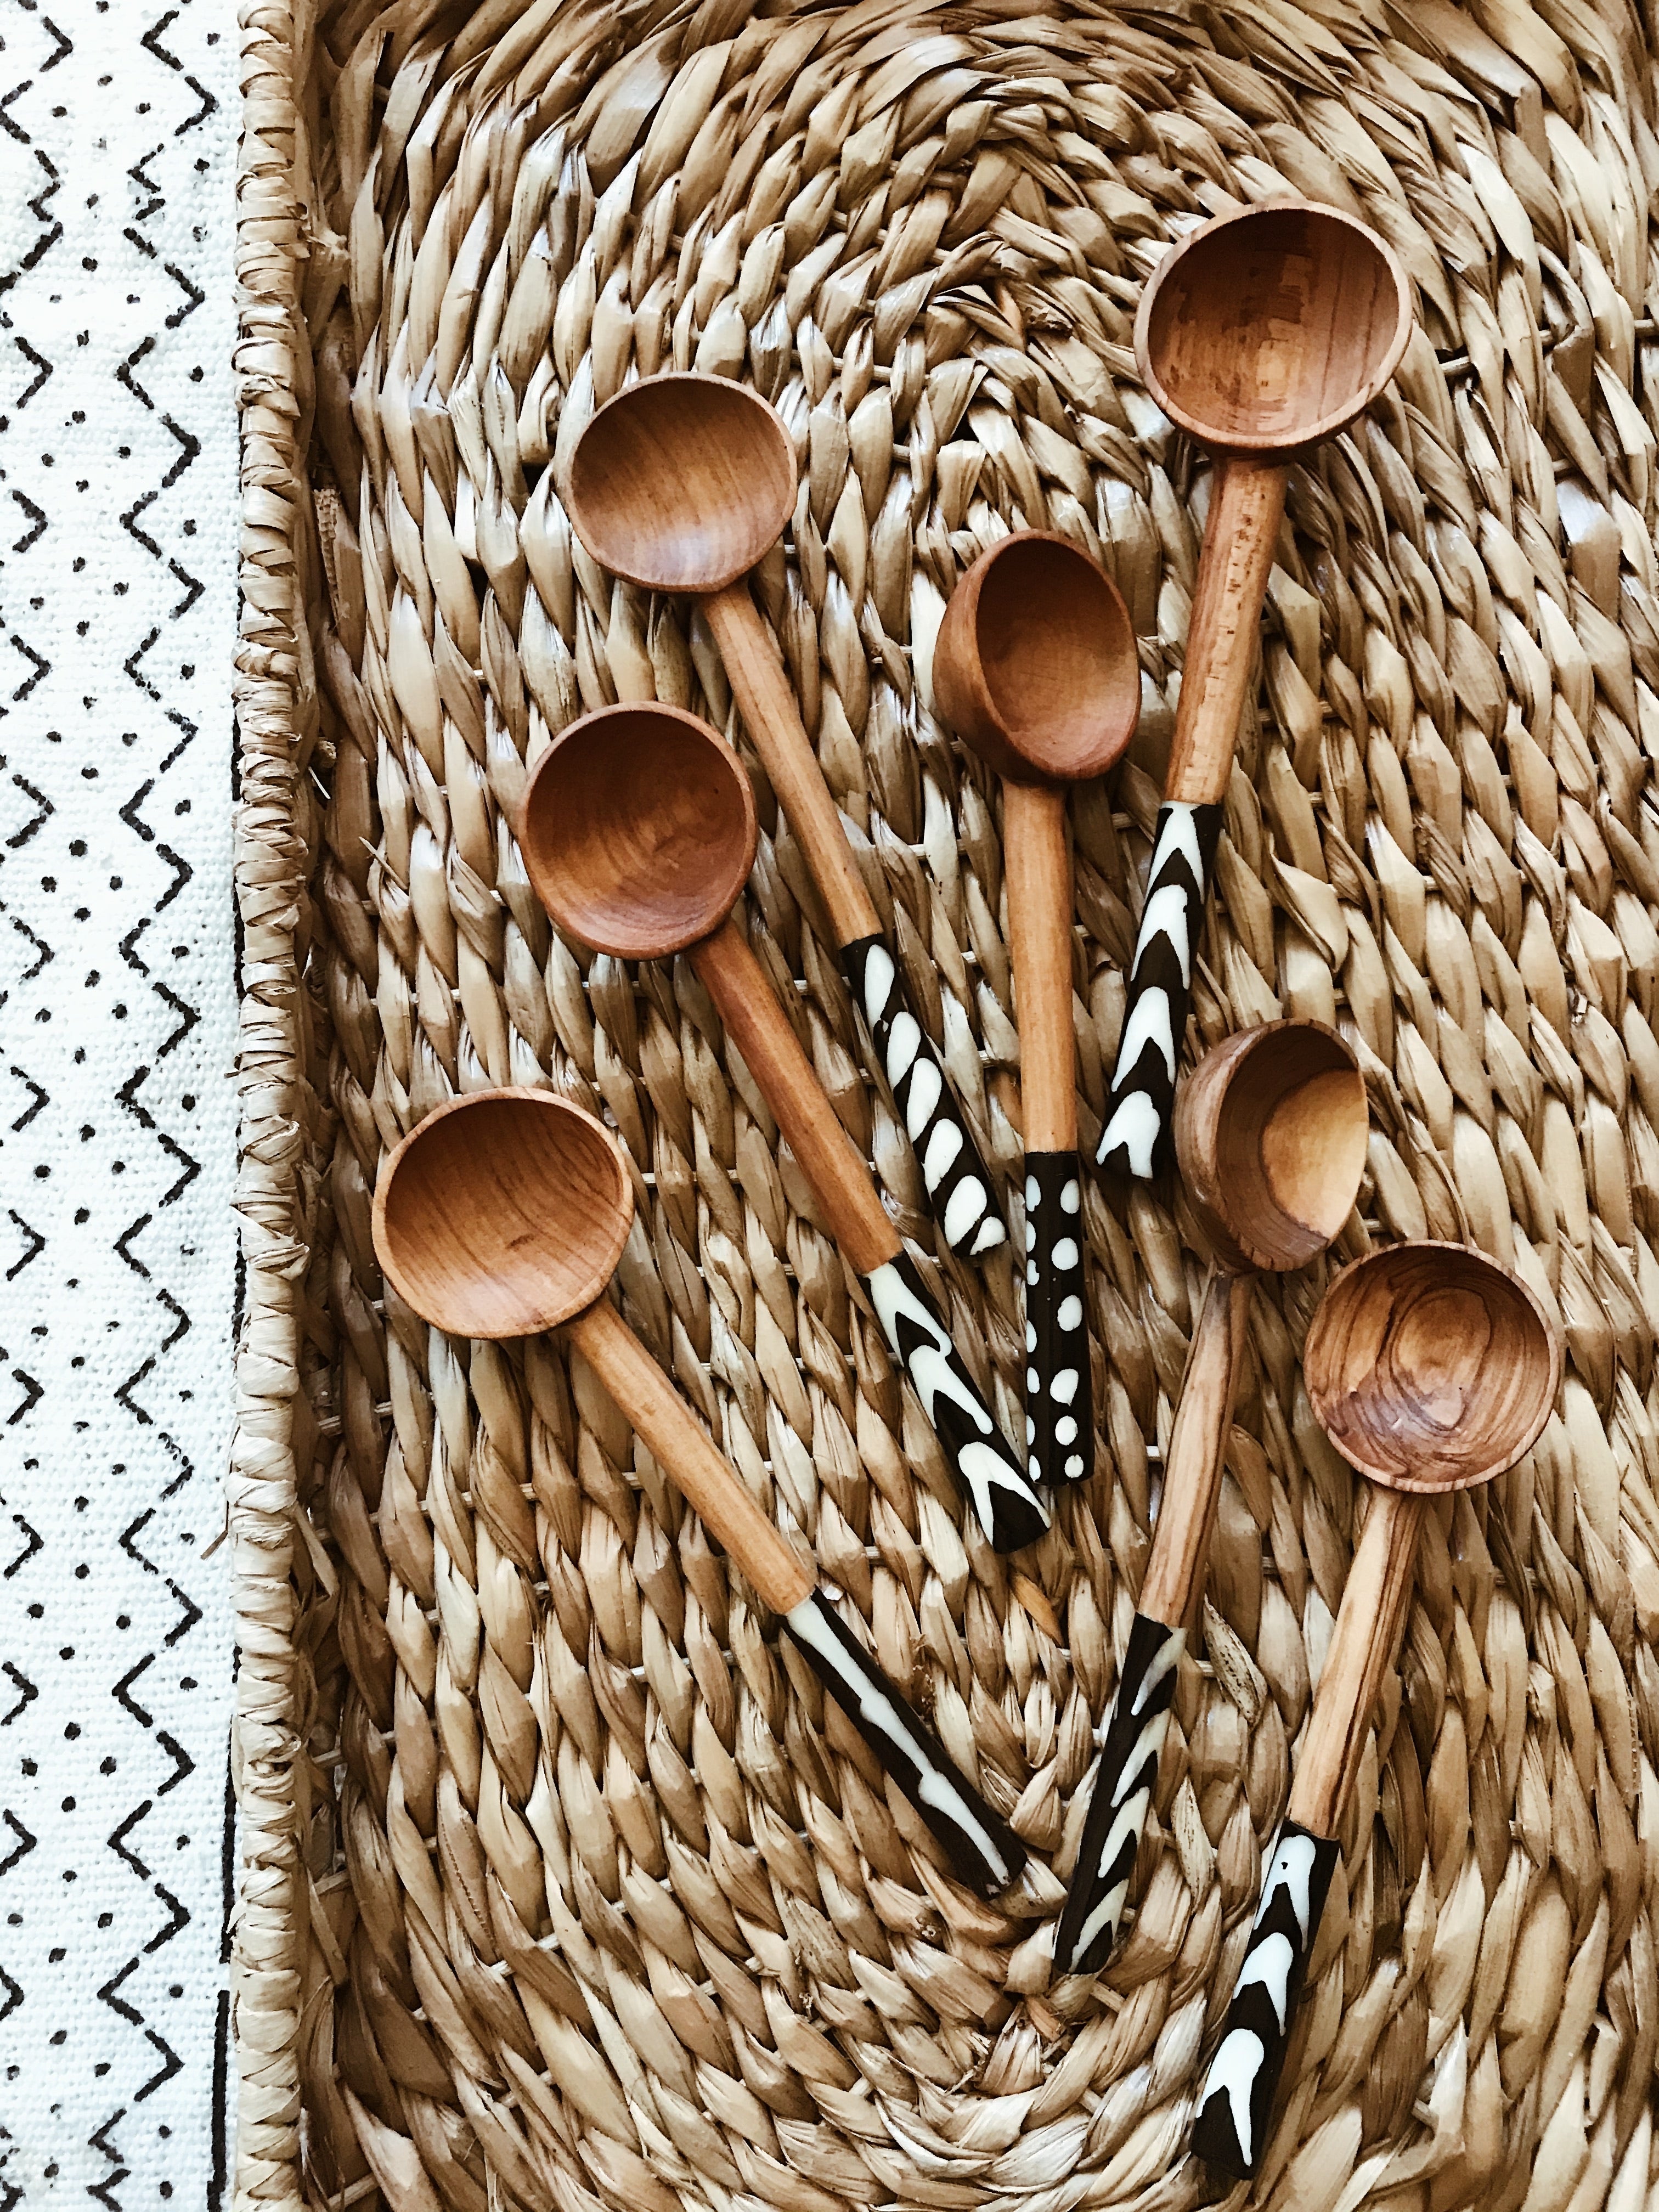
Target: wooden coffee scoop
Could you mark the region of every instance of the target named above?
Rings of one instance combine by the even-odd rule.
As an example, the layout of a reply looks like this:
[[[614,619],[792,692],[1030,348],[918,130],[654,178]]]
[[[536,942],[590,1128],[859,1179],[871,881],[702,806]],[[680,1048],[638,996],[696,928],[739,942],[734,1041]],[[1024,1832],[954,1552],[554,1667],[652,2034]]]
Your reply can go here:
[[[1170,1439],[1152,1545],[1112,1707],[1073,1881],[1056,1938],[1056,1971],[1085,1973],[1103,1966],[1116,1940],[1152,1795],[1188,1624],[1204,1583],[1255,1273],[1297,1268],[1317,1256],[1351,1215],[1364,1173],[1370,1121],[1364,1083],[1352,1051],[1337,1033],[1313,1020],[1283,1020],[1244,1031],[1212,1048],[1180,1088],[1175,1131],[1181,1172],[1217,1260],[1195,1328]]]
[[[1079,548],[1059,535],[1024,532],[1004,538],[980,556],[955,589],[933,647],[933,687],[939,714],[1003,780],[1004,861],[1020,1039],[1020,1087],[1024,1140],[1028,1466],[1034,1480],[1080,1480],[1092,1470],[1094,1444],[1077,1123],[1072,967],[1073,888],[1065,816],[1066,785],[1103,774],[1121,757],[1137,727],[1140,690],[1135,635],[1116,586]]]
[[[577,439],[562,493],[575,532],[595,559],[614,574],[649,590],[698,594],[748,731],[825,906],[853,998],[866,1016],[885,1076],[914,1142],[933,1212],[951,1250],[980,1255],[1006,1240],[989,1176],[904,984],[801,718],[781,654],[750,595],[747,574],[778,540],[793,512],[798,474],[793,443],[781,419],[758,393],[720,376],[672,372],[631,384],[599,410]]]
[[[1374,1486],[1319,1680],[1290,1796],[1219,2043],[1201,2091],[1192,2147],[1207,2163],[1232,2176],[1253,2176],[1260,2164],[1295,2012],[1339,1849],[1338,1838],[1382,1679],[1393,1661],[1408,1607],[1419,1535],[1432,1498],[1486,1482],[1512,1466],[1537,1440],[1556,1398],[1562,1372],[1559,1341],[1533,1294],[1513,1273],[1477,1253],[1451,1245],[1416,1242],[1378,1251],[1351,1266],[1330,1286],[1307,1334],[1303,1370],[1311,1407],[1334,1446]]]
[[[531,882],[557,926],[581,943],[628,959],[654,959],[686,951],[798,1160],[834,1237],[866,1286],[889,1343],[903,1366],[989,1540],[998,1551],[1018,1550],[1042,1534],[1049,1517],[959,1356],[876,1190],[744,938],[729,918],[753,863],[758,832],[750,782],[737,757],[709,726],[681,709],[635,703],[603,710],[572,724],[540,757],[526,790],[518,835]]]
[[[1169,763],[1098,1162],[1144,1178],[1155,1172],[1169,1123],[1208,885],[1267,580],[1274,559],[1291,458],[1344,428],[1376,398],[1397,368],[1413,327],[1410,293],[1401,265],[1379,237],[1353,216],[1304,200],[1274,200],[1199,225],[1163,259],[1143,295],[1135,327],[1136,357],[1149,392],[1174,422],[1217,453]]]
[[[938,1739],[852,1636],[812,1577],[605,1294],[633,1221],[633,1184],[619,1146],[598,1121],[569,1102],[538,1090],[478,1092],[441,1108],[398,1146],[382,1170],[374,1200],[372,1232],[380,1265],[401,1296],[425,1320],[455,1336],[500,1340],[560,1328],[765,1605],[779,1613],[799,1649],[940,1844],[957,1878],[984,1897],[1004,1890],[1024,1863],[1024,1846],[954,1767]]]

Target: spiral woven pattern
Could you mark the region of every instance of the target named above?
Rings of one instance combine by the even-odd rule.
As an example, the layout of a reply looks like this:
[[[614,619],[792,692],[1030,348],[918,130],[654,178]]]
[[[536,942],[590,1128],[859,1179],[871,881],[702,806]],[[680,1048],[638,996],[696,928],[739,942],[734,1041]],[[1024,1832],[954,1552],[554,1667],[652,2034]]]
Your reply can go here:
[[[232,1534],[243,1625],[239,2202],[396,2212],[1159,2207],[1204,2200],[1182,2154],[1355,1537],[1356,1481],[1314,1422],[1297,1352],[1328,1271],[1375,1239],[1468,1240],[1515,1267],[1560,1322],[1565,1382],[1540,1446],[1490,1490],[1437,1505],[1313,1963],[1259,2200],[1299,2212],[1586,2212],[1645,2206],[1655,2160],[1650,2104],[1659,2040],[1659,756],[1652,27],[1624,0],[1257,0],[1121,10],[988,1],[344,0],[313,11],[245,1],[245,580],[240,877],[249,956],[244,1176],[250,1303]],[[1204,1043],[1282,1012],[1334,1022],[1353,1041],[1373,1115],[1359,1207],[1328,1260],[1257,1291],[1200,1630],[1183,1660],[1129,1937],[1100,1981],[1055,1980],[1054,1927],[1127,1631],[1201,1287],[1200,1244],[1176,1189],[1092,1183],[1085,1194],[1101,1451],[1035,1550],[998,1560],[977,1537],[743,1065],[684,962],[629,969],[550,929],[508,824],[529,764],[576,714],[653,696],[708,715],[744,752],[762,799],[747,933],[1012,1433],[1020,1414],[1023,1312],[1010,1252],[959,1265],[937,1243],[914,1158],[860,1046],[817,902],[690,604],[612,584],[574,541],[556,491],[560,464],[596,406],[635,375],[692,367],[751,382],[781,410],[800,460],[799,493],[757,585],[873,895],[1001,1180],[1019,1250],[1018,1036],[1002,899],[997,788],[931,712],[931,641],[957,576],[1006,527],[1067,534],[1113,574],[1140,642],[1143,712],[1130,755],[1105,781],[1078,789],[1075,1006],[1083,1143],[1092,1152],[1109,1073],[1179,679],[1208,465],[1151,405],[1129,346],[1139,290],[1168,243],[1206,213],[1297,191],[1361,215],[1403,262],[1419,329],[1373,409],[1294,471],[1195,992]],[[1004,1905],[979,1905],[939,1858],[612,1407],[554,1340],[492,1346],[430,1331],[381,1283],[368,1204],[384,1152],[437,1103],[491,1083],[553,1085],[617,1128],[637,1170],[638,1217],[617,1278],[623,1310],[778,1522],[809,1545],[854,1623],[1033,1854]]]

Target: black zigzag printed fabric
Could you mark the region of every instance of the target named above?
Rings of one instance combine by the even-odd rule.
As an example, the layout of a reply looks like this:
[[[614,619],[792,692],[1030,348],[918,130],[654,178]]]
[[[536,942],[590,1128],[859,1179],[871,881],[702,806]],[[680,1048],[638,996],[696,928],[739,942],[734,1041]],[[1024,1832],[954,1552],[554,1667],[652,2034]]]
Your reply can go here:
[[[236,1285],[234,1215],[235,969],[230,879],[231,723],[238,500],[234,400],[233,185],[237,109],[235,12],[207,0],[0,0],[0,2205],[216,2206],[226,2191],[228,1769],[233,1648],[224,1554],[204,1557],[222,1527]]]

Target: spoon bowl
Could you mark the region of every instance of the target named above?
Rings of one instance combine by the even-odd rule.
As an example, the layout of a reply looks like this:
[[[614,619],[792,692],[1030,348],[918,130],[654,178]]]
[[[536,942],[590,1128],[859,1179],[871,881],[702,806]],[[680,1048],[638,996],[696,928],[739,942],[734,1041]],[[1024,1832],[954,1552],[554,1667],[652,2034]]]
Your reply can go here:
[[[734,752],[698,718],[672,707],[643,702],[604,709],[571,724],[541,757],[527,784],[521,806],[519,839],[532,884],[558,927],[583,944],[623,958],[661,958],[706,938],[719,927],[740,895],[757,854],[757,820],[750,780]]]
[[[1364,1083],[1352,1052],[1337,1032],[1313,1020],[1285,1019],[1241,1032],[1209,1053],[1177,1094],[1175,1128],[1177,1158],[1190,1196],[1219,1258],[1231,1268],[1278,1272],[1305,1266],[1339,1231],[1352,1210],[1364,1169],[1370,1118]]]
[[[1362,412],[1393,376],[1410,335],[1412,312],[1409,289],[1401,264],[1372,231],[1340,210],[1302,201],[1270,202],[1204,226],[1164,258],[1143,295],[1135,329],[1135,352],[1149,391],[1170,418],[1204,443],[1230,452],[1287,453],[1328,436]]]
[[[1451,1244],[1417,1242],[1379,1250],[1353,1263],[1330,1285],[1310,1328],[1304,1353],[1304,1374],[1313,1411],[1337,1449],[1355,1468],[1389,1489],[1432,1495],[1475,1486],[1505,1471],[1532,1447],[1548,1417],[1560,1380],[1560,1346],[1534,1294],[1515,1274],[1477,1252]]]
[[[933,685],[941,716],[1001,775],[1013,781],[1066,782],[1098,776],[1117,762],[1135,732],[1141,699],[1136,638],[1127,608],[1113,581],[1074,543],[1057,534],[1024,531],[1002,538],[975,560],[949,602],[933,650]]]
[[[569,466],[562,494],[577,535],[601,565],[630,582],[657,591],[713,594],[741,578],[776,542],[793,513],[798,469],[793,443],[779,416],[758,394],[726,379],[690,373],[671,373],[635,382],[599,408],[581,434]]]
[[[594,1304],[608,1285],[627,1239],[635,1209],[631,1181],[621,1149],[602,1126],[573,1103],[543,1091],[520,1089],[475,1093],[439,1108],[399,1144],[380,1172],[374,1204],[374,1239],[384,1270],[402,1297],[426,1321],[453,1335],[476,1339],[510,1339],[556,1328]]]

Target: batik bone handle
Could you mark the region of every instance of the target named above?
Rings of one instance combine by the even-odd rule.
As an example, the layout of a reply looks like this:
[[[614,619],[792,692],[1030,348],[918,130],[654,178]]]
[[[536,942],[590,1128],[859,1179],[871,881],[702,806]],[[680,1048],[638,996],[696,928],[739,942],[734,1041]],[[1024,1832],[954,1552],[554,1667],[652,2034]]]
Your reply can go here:
[[[1221,1481],[1235,1387],[1249,1314],[1253,1277],[1214,1274],[1194,1335],[1170,1443],[1164,1489],[1141,1595],[1109,1718],[1077,1863],[1056,1938],[1055,1968],[1060,1973],[1094,1972],[1104,1965],[1115,1942],[1155,1787],[1188,1620],[1202,1583]]]
[[[1287,2054],[1292,2024],[1340,1847],[1336,1838],[1385,1670],[1392,1660],[1410,1597],[1418,1538],[1430,1501],[1422,1495],[1377,1488],[1348,1577],[1290,1796],[1218,2046],[1206,2078],[1192,2140],[1194,2151],[1219,2171],[1243,2178],[1256,2172]]]
[[[1180,1053],[1190,1006],[1193,974],[1246,688],[1255,665],[1255,637],[1283,513],[1288,469],[1281,463],[1232,454],[1220,461],[1200,556],[1173,742],[1128,988],[1124,1018],[1097,1158],[1099,1164],[1142,1178],[1152,1176],[1166,1155]]]

